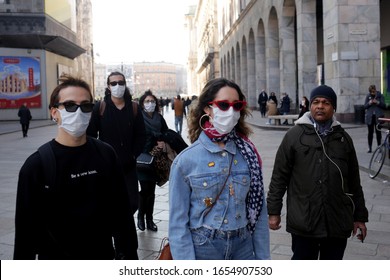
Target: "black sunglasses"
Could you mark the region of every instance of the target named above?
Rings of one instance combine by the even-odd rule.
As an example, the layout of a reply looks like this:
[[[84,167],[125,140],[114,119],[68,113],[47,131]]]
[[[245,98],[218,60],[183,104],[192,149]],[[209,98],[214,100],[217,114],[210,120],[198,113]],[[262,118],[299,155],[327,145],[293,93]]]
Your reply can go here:
[[[81,111],[84,113],[88,113],[92,112],[94,105],[93,103],[83,103],[79,105],[72,101],[68,101],[70,102],[64,102],[55,104],[55,107],[58,108],[58,106],[63,105],[66,111],[69,112],[76,112],[76,111],[80,106]]]
[[[116,81],[110,82],[108,83],[112,86],[116,86],[118,84],[122,86],[125,85],[125,81],[121,80],[122,81]]]
[[[240,111],[245,108],[245,107],[247,103],[246,101],[240,101],[242,100],[231,102],[229,102],[224,100],[221,100],[217,101],[213,101],[208,103],[209,105],[216,104],[217,107],[223,111],[226,111],[232,106],[235,111]]]

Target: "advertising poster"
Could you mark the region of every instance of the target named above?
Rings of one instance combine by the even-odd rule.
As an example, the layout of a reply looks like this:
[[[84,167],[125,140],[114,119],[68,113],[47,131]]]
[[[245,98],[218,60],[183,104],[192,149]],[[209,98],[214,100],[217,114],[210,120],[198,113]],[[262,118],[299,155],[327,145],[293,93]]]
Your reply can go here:
[[[41,108],[41,93],[40,70],[40,62],[39,58],[33,57],[0,56],[0,109],[13,109],[18,108],[25,102],[29,108]]]

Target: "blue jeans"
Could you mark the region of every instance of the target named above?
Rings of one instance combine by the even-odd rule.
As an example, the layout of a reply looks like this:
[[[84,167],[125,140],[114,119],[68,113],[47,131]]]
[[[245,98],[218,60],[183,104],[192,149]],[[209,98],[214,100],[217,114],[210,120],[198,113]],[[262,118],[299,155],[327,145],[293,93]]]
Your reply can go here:
[[[175,126],[176,132],[178,132],[181,136],[183,121],[183,116],[175,116]]]
[[[191,230],[195,253],[196,260],[254,260],[254,253],[251,234],[246,227],[237,230],[229,231],[224,231],[209,229],[203,227]]]

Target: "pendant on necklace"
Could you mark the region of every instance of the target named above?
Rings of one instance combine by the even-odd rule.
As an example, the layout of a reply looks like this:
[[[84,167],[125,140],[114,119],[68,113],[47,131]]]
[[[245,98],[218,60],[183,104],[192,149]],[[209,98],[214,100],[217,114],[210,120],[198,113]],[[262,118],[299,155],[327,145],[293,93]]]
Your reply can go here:
[[[230,196],[233,196],[234,194],[234,189],[232,184],[229,185],[229,190]]]
[[[203,201],[207,207],[209,207],[213,204],[212,200],[213,199],[209,197],[205,197],[203,200]]]

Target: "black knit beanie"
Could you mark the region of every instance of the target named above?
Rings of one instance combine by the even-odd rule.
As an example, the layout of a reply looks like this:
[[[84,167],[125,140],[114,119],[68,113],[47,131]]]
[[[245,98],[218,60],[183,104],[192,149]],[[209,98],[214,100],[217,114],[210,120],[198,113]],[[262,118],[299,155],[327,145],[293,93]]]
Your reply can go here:
[[[326,99],[330,100],[334,110],[336,110],[337,104],[337,96],[333,89],[330,87],[325,85],[321,85],[313,89],[310,95],[310,102],[312,102],[315,98],[320,97],[326,98]]]

